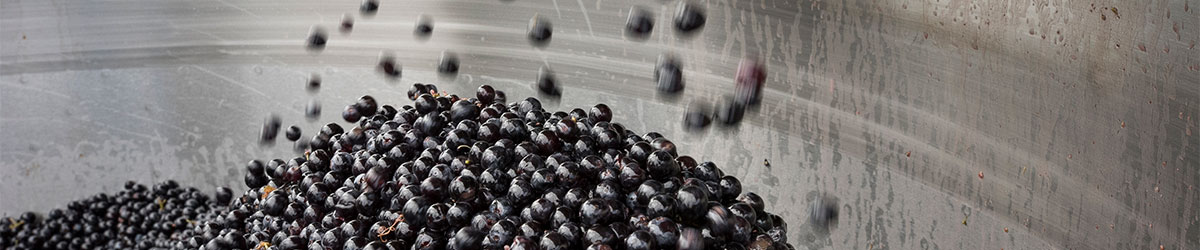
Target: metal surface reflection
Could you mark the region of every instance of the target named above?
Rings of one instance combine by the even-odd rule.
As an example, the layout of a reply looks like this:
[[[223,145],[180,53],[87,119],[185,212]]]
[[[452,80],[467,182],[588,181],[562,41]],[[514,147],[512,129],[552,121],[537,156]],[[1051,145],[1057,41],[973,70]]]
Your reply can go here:
[[[707,12],[704,28],[685,37],[672,29],[677,1],[516,0],[380,1],[374,15],[360,16],[358,1],[32,1],[2,0],[0,14],[0,210],[7,214],[28,210],[41,211],[99,191],[115,192],[125,180],[156,181],[170,178],[209,190],[221,185],[242,188],[240,167],[251,159],[287,158],[293,154],[291,145],[258,146],[260,122],[272,113],[308,132],[324,123],[305,119],[305,107],[314,100],[325,105],[319,121],[341,121],[337,109],[368,93],[383,103],[405,103],[404,90],[414,82],[435,83],[448,92],[466,93],[485,83],[507,92],[510,100],[536,95],[533,83],[542,65],[554,68],[562,98],[544,103],[549,110],[609,104],[617,121],[638,132],[661,131],[700,161],[714,161],[789,222],[789,242],[801,248],[832,249],[1159,249],[1200,248],[1200,149],[1200,127],[1200,53],[1196,49],[1200,19],[1188,0],[1108,3],[1020,1],[693,1]],[[769,64],[762,104],[737,128],[687,134],[681,124],[687,103],[693,100],[712,102],[732,93],[737,64],[744,56],[757,54]],[[658,56],[673,53],[683,62],[686,91],[676,99],[656,97],[652,73]],[[837,197],[840,208],[837,227],[826,232],[808,227],[809,206],[824,194]],[[646,38],[627,38],[624,29],[634,4],[649,10],[655,28]],[[527,41],[527,25],[535,15],[553,22],[553,39],[542,48]],[[389,80],[374,69],[381,51],[392,51],[404,70],[399,80]],[[436,71],[442,51],[455,51],[459,65],[456,77],[440,77]],[[304,49],[312,25],[326,29],[327,43],[319,52]],[[427,38],[415,32],[420,15],[429,15],[435,28]],[[313,73],[321,76],[321,91],[312,94],[304,87]],[[339,29],[348,12],[353,29]]]

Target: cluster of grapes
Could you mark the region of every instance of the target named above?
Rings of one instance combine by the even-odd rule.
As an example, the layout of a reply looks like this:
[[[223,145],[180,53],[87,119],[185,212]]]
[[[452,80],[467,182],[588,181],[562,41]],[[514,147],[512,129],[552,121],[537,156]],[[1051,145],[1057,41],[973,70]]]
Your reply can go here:
[[[414,84],[407,93],[413,104],[399,107],[380,105],[371,96],[364,96],[343,111],[343,119],[356,125],[348,129],[331,122],[314,134],[303,157],[249,162],[244,181],[250,189],[230,204],[230,210],[196,230],[187,246],[208,249],[524,249],[792,249],[786,241],[787,224],[778,216],[764,210],[764,201],[752,192],[742,192],[739,179],[725,175],[713,162],[698,162],[690,156],[679,155],[673,142],[655,132],[640,135],[613,121],[612,111],[602,103],[589,109],[547,112],[536,97],[508,103],[504,93],[484,84],[472,98],[439,93],[435,85]]]
[[[0,221],[0,247],[19,249],[473,249],[792,249],[786,238],[787,225],[780,216],[764,211],[764,201],[752,192],[742,192],[739,179],[725,174],[714,164],[678,154],[674,143],[655,132],[639,135],[612,120],[612,111],[603,103],[586,110],[546,112],[535,97],[507,104],[504,93],[484,84],[472,98],[440,94],[434,85],[415,84],[408,92],[415,104],[399,107],[377,105],[372,97],[365,95],[343,112],[343,119],[356,125],[347,131],[335,123],[327,124],[308,140],[304,156],[286,160],[250,161],[243,181],[250,188],[236,199],[229,188],[220,188],[212,199],[193,188],[181,188],[172,180],[149,187],[131,182],[115,195],[101,194],[50,212],[42,222],[33,212]],[[278,120],[268,120],[262,136],[273,138],[278,131]],[[300,137],[299,131],[289,129],[285,136],[293,140]]]
[[[298,126],[290,126],[284,133],[304,154],[300,158],[248,162],[244,182],[250,189],[235,199],[229,188],[221,188],[212,199],[193,188],[181,188],[172,180],[148,188],[132,182],[115,195],[101,194],[50,212],[42,222],[33,212],[0,221],[0,247],[16,249],[502,249],[792,249],[786,238],[787,225],[779,216],[764,211],[764,201],[752,192],[743,193],[739,179],[725,174],[714,164],[679,155],[673,143],[656,132],[639,135],[612,120],[612,111],[603,103],[586,110],[547,112],[536,97],[508,103],[504,93],[484,84],[472,98],[443,94],[432,85],[414,84],[407,95],[415,103],[399,107],[380,105],[369,95],[344,108],[341,118],[356,125],[348,130],[335,123],[327,124],[305,141]],[[728,124],[736,123],[744,106],[758,103],[763,77],[761,65],[739,68],[738,91],[732,110],[699,116],[688,115],[684,124],[716,117]],[[654,72],[660,93],[675,94],[683,90],[682,70],[679,62],[665,55]],[[677,30],[685,34],[703,27],[704,17],[701,8],[681,1],[674,21]],[[652,12],[634,6],[625,30],[631,38],[646,38],[652,28]],[[546,46],[552,33],[549,21],[536,15],[530,22],[528,37],[535,46]],[[556,96],[560,93],[551,71],[543,66],[535,85],[544,94]],[[402,70],[390,52],[381,52],[378,69],[390,78],[398,78]],[[260,141],[272,143],[281,129],[281,120],[273,114],[263,125]],[[444,51],[437,70],[445,75],[458,73],[457,55]],[[321,50],[328,40],[324,30],[315,26],[308,39],[310,49]],[[433,29],[431,18],[422,15],[414,32],[420,38],[427,38]],[[364,0],[360,9],[363,16],[372,16],[379,6],[377,0]],[[320,104],[312,100],[305,113],[311,121],[320,115]],[[353,26],[353,18],[345,14],[339,30],[348,33]],[[317,92],[322,82],[315,74],[308,81],[309,92]]]
[[[124,189],[114,194],[98,194],[86,199],[70,202],[65,209],[53,209],[43,219],[29,211],[15,218],[0,219],[0,249],[185,249],[185,235],[190,235],[195,224],[213,219],[217,212],[224,209],[218,204],[228,204],[233,192],[227,188],[219,189],[215,197],[211,198],[194,188],[182,188],[174,181],[166,181],[149,188],[144,185],[132,182],[126,183]]]

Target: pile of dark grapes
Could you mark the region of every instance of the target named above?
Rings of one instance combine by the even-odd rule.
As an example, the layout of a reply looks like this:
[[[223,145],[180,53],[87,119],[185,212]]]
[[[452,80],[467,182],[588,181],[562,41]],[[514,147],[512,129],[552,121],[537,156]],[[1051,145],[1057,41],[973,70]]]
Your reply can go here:
[[[174,181],[167,181],[150,187],[132,182],[125,183],[124,189],[114,194],[98,194],[86,199],[70,202],[66,207],[52,210],[42,218],[30,211],[17,217],[0,219],[0,249],[182,249],[188,246],[185,235],[196,234],[194,230],[199,225],[211,224],[219,210],[225,210],[219,204],[228,204],[233,192],[227,188],[220,188],[213,199],[194,188],[182,188]]]
[[[365,96],[346,108],[342,117],[355,125],[348,129],[331,122],[313,135],[304,157],[249,162],[244,180],[251,189],[231,203],[231,210],[218,218],[219,226],[197,230],[206,235],[243,235],[237,239],[206,237],[190,241],[206,249],[261,247],[280,249],[649,249],[791,249],[786,242],[786,223],[778,216],[763,210],[765,202],[752,192],[742,192],[739,179],[725,174],[714,164],[679,155],[673,143],[658,133],[638,134],[612,121],[612,111],[604,104],[569,111],[547,112],[535,97],[506,104],[504,93],[482,85],[473,98],[441,94],[434,85],[414,84],[407,94],[414,104],[397,107],[377,104],[374,98]]]
[[[743,192],[739,179],[724,174],[717,165],[680,154],[672,142],[655,131],[640,135],[613,121],[612,111],[602,103],[589,109],[547,112],[536,97],[507,103],[504,93],[484,84],[472,98],[441,94],[434,85],[414,84],[407,95],[415,103],[398,107],[377,104],[372,96],[364,96],[345,110],[342,117],[355,125],[348,129],[331,122],[312,135],[301,157],[248,162],[244,182],[250,188],[238,197],[224,187],[212,199],[193,188],[182,189],[172,180],[148,188],[132,182],[115,195],[101,194],[50,212],[42,222],[32,213],[0,221],[0,248],[20,249],[434,249],[792,249],[786,238],[787,225],[780,216],[764,211],[764,201],[752,192]],[[297,138],[300,131],[288,129],[287,139]]]
[[[743,192],[739,179],[724,174],[715,164],[680,155],[672,142],[655,131],[640,135],[613,121],[612,111],[603,103],[587,109],[548,112],[535,97],[509,103],[504,93],[484,84],[472,98],[440,93],[434,85],[414,84],[407,93],[413,104],[399,107],[377,104],[372,96],[364,96],[343,110],[342,119],[353,124],[349,129],[329,122],[307,140],[298,126],[289,126],[283,133],[303,155],[291,159],[253,160],[244,168],[247,191],[235,198],[231,189],[220,188],[212,199],[193,188],[181,188],[174,180],[148,187],[130,181],[116,194],[99,194],[48,213],[43,219],[32,212],[0,220],[0,249],[309,249],[313,250],[402,249],[794,249],[786,240],[787,225],[780,216],[764,211],[764,201],[752,192]],[[763,62],[748,59],[739,66],[736,91],[713,110],[702,104],[690,106],[683,123],[692,132],[715,122],[728,126],[741,122],[745,108],[759,104],[766,74]],[[673,57],[664,56],[653,73],[660,92],[676,96],[684,90],[683,68]],[[702,7],[680,0],[672,23],[684,39],[703,28],[706,18]],[[624,31],[632,38],[645,40],[653,29],[653,13],[646,8],[632,7]],[[527,39],[536,47],[547,47],[553,33],[551,20],[535,14],[527,28]],[[543,66],[534,85],[544,95],[556,98],[562,93],[551,70]],[[391,51],[382,51],[376,68],[392,81],[401,77],[402,67]],[[270,146],[283,126],[278,116],[270,115],[261,129],[260,142]],[[320,53],[330,37],[320,25],[312,27],[305,41],[309,50]],[[443,51],[437,71],[446,76],[456,75],[460,68],[457,54]],[[434,31],[431,17],[421,15],[413,33],[418,40],[428,40]],[[811,217],[823,224],[836,216],[836,206],[819,205]],[[379,10],[379,0],[362,0],[359,16],[369,19]],[[311,122],[319,117],[322,107],[314,99],[307,104],[304,115]],[[354,28],[354,17],[345,13],[337,30],[346,35]],[[316,94],[322,82],[316,73],[307,82],[309,94]]]

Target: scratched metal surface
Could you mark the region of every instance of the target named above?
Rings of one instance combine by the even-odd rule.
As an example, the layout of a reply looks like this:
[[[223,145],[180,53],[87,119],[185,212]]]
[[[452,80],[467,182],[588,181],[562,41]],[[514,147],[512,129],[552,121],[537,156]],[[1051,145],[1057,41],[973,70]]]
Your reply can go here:
[[[322,123],[304,121],[302,107],[313,98],[325,104],[321,121],[338,120],[338,109],[367,93],[386,103],[406,103],[400,96],[411,82],[432,82],[459,94],[486,83],[507,91],[511,99],[535,94],[529,86],[540,64],[550,64],[564,83],[564,100],[546,106],[563,109],[607,102],[617,112],[616,119],[637,131],[663,130],[688,154],[715,162],[767,199],[769,208],[790,222],[789,242],[803,249],[1154,249],[1200,249],[1200,127],[1200,51],[1200,18],[1192,0],[1089,3],[1074,1],[700,1],[708,10],[708,25],[696,36],[682,39],[668,28],[674,1],[516,0],[384,1],[373,18],[357,16],[358,1],[272,1],[250,0],[165,1],[46,1],[0,0],[0,195],[0,211],[7,215],[27,210],[43,211],[98,191],[113,192],[126,180],[155,181],[171,178],[209,190],[217,186],[241,187],[241,166],[250,159],[284,158],[293,154],[286,144],[260,148],[255,141],[261,121],[272,112],[311,133]],[[713,100],[729,92],[738,59],[753,52],[768,56],[769,76],[764,105],[739,128],[690,135],[681,131],[681,112],[688,99]],[[683,58],[687,88],[682,100],[656,99],[650,81],[656,56],[671,52]],[[837,227],[825,233],[804,223],[805,208],[819,192],[840,198],[843,215]],[[630,41],[620,36],[628,7],[644,4],[656,13],[656,27],[649,41]],[[556,32],[547,49],[533,49],[522,36],[528,21],[537,12],[552,21]],[[388,82],[371,69],[381,50],[394,50],[405,68],[400,82]],[[463,63],[460,76],[452,79],[431,74],[441,50],[457,51]],[[313,24],[331,31],[329,46],[321,53],[306,52],[301,41]],[[434,35],[427,41],[414,39],[411,30],[422,12],[434,18]],[[302,86],[310,73],[321,73],[325,84],[318,94],[307,94]],[[352,33],[333,31],[344,12],[357,19]]]

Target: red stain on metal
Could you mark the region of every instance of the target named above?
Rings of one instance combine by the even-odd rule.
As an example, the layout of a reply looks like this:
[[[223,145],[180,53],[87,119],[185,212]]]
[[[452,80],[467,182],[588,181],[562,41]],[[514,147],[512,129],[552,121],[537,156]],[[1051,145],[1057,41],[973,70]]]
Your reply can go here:
[[[982,179],[984,178],[984,174],[981,170],[978,174],[978,176],[981,180]]]

